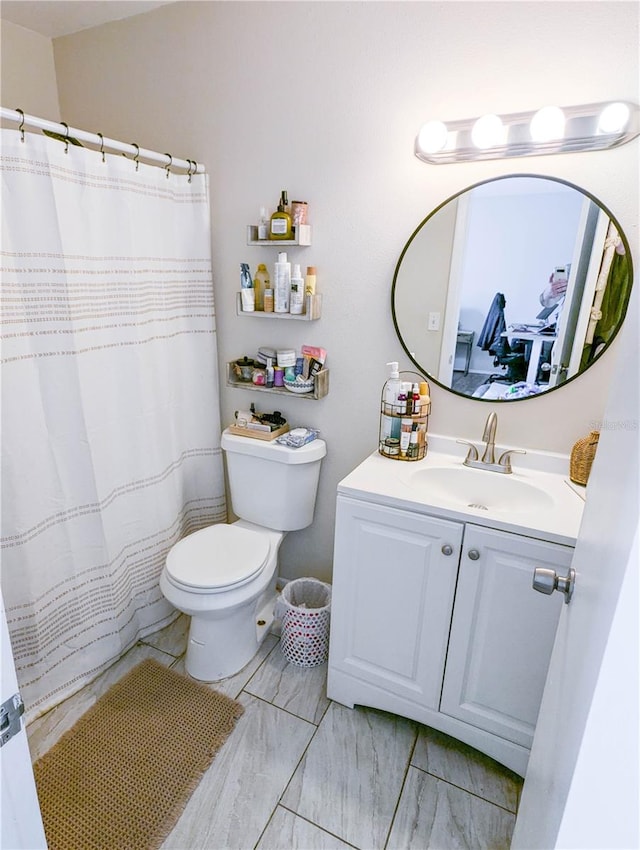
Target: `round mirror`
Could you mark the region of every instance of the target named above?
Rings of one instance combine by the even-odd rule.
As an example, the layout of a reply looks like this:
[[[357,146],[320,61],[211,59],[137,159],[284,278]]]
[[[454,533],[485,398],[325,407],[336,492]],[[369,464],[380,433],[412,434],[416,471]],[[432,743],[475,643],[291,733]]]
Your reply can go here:
[[[605,351],[623,322],[632,285],[632,264],[627,240],[610,212],[589,193],[563,180],[531,175],[511,175],[477,184],[447,200],[427,217],[412,234],[401,255],[395,271],[391,297],[394,324],[403,347],[415,365],[437,383],[461,395],[488,401],[510,401],[533,397],[559,387],[580,375]]]

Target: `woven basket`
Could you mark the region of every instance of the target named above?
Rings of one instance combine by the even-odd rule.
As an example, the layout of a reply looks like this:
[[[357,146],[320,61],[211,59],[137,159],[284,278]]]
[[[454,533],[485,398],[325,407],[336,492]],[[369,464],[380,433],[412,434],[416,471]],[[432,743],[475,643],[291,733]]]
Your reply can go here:
[[[570,479],[575,483],[582,485],[586,485],[588,480],[591,468],[597,449],[599,437],[599,431],[591,431],[588,436],[578,440],[573,447],[570,458]]]

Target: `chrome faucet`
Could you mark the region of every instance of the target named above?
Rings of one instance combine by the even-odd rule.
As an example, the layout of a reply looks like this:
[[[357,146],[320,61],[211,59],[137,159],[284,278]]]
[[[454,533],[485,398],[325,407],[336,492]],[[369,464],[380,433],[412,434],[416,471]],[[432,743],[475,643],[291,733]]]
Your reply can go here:
[[[497,426],[497,413],[491,412],[488,417],[485,426],[482,439],[485,441],[485,448],[481,462],[490,465],[495,464],[495,437]]]
[[[496,463],[495,456],[495,438],[497,427],[497,413],[491,412],[486,421],[482,438],[485,443],[484,452],[480,460],[476,445],[464,440],[457,440],[458,443],[470,446],[464,464],[469,467],[481,469],[508,474],[512,473],[511,460],[511,454],[515,453],[526,454],[524,450],[513,449],[504,451]]]

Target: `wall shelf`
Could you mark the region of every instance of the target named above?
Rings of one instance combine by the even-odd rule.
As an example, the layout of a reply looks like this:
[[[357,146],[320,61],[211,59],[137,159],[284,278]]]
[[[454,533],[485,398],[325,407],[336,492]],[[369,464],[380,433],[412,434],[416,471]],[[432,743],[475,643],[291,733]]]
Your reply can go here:
[[[301,314],[282,313],[259,311],[242,311],[242,304],[241,293],[237,291],[236,298],[236,314],[241,317],[246,318],[252,317],[259,318],[307,321],[313,321],[321,318],[322,306],[322,294],[309,295],[305,296],[305,312]]]
[[[235,377],[233,362],[227,362],[227,386],[239,389],[262,393],[270,393],[291,398],[296,398],[304,400],[318,400],[326,396],[329,390],[329,369],[322,369],[315,377],[315,384],[312,392],[302,394],[294,393],[283,387],[268,387],[255,385],[251,382],[246,382],[238,381]]]
[[[247,225],[247,231],[246,244],[250,246],[272,247],[276,247],[280,248],[288,246],[296,246],[305,247],[311,245],[311,225],[302,225],[294,226],[294,237],[292,240],[258,239],[258,230],[257,225]]]

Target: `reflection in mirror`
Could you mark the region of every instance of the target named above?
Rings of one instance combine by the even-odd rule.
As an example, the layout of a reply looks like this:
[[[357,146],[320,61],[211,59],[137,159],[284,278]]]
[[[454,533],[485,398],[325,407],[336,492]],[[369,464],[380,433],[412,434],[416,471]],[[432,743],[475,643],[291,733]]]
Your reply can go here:
[[[393,319],[400,341],[414,363],[439,384],[465,396],[494,401],[519,400],[555,389],[582,373],[604,352],[623,322],[632,283],[632,266],[627,241],[609,212],[584,190],[558,179],[518,174],[478,184],[448,200],[426,218],[411,236],[397,264],[392,290]]]

